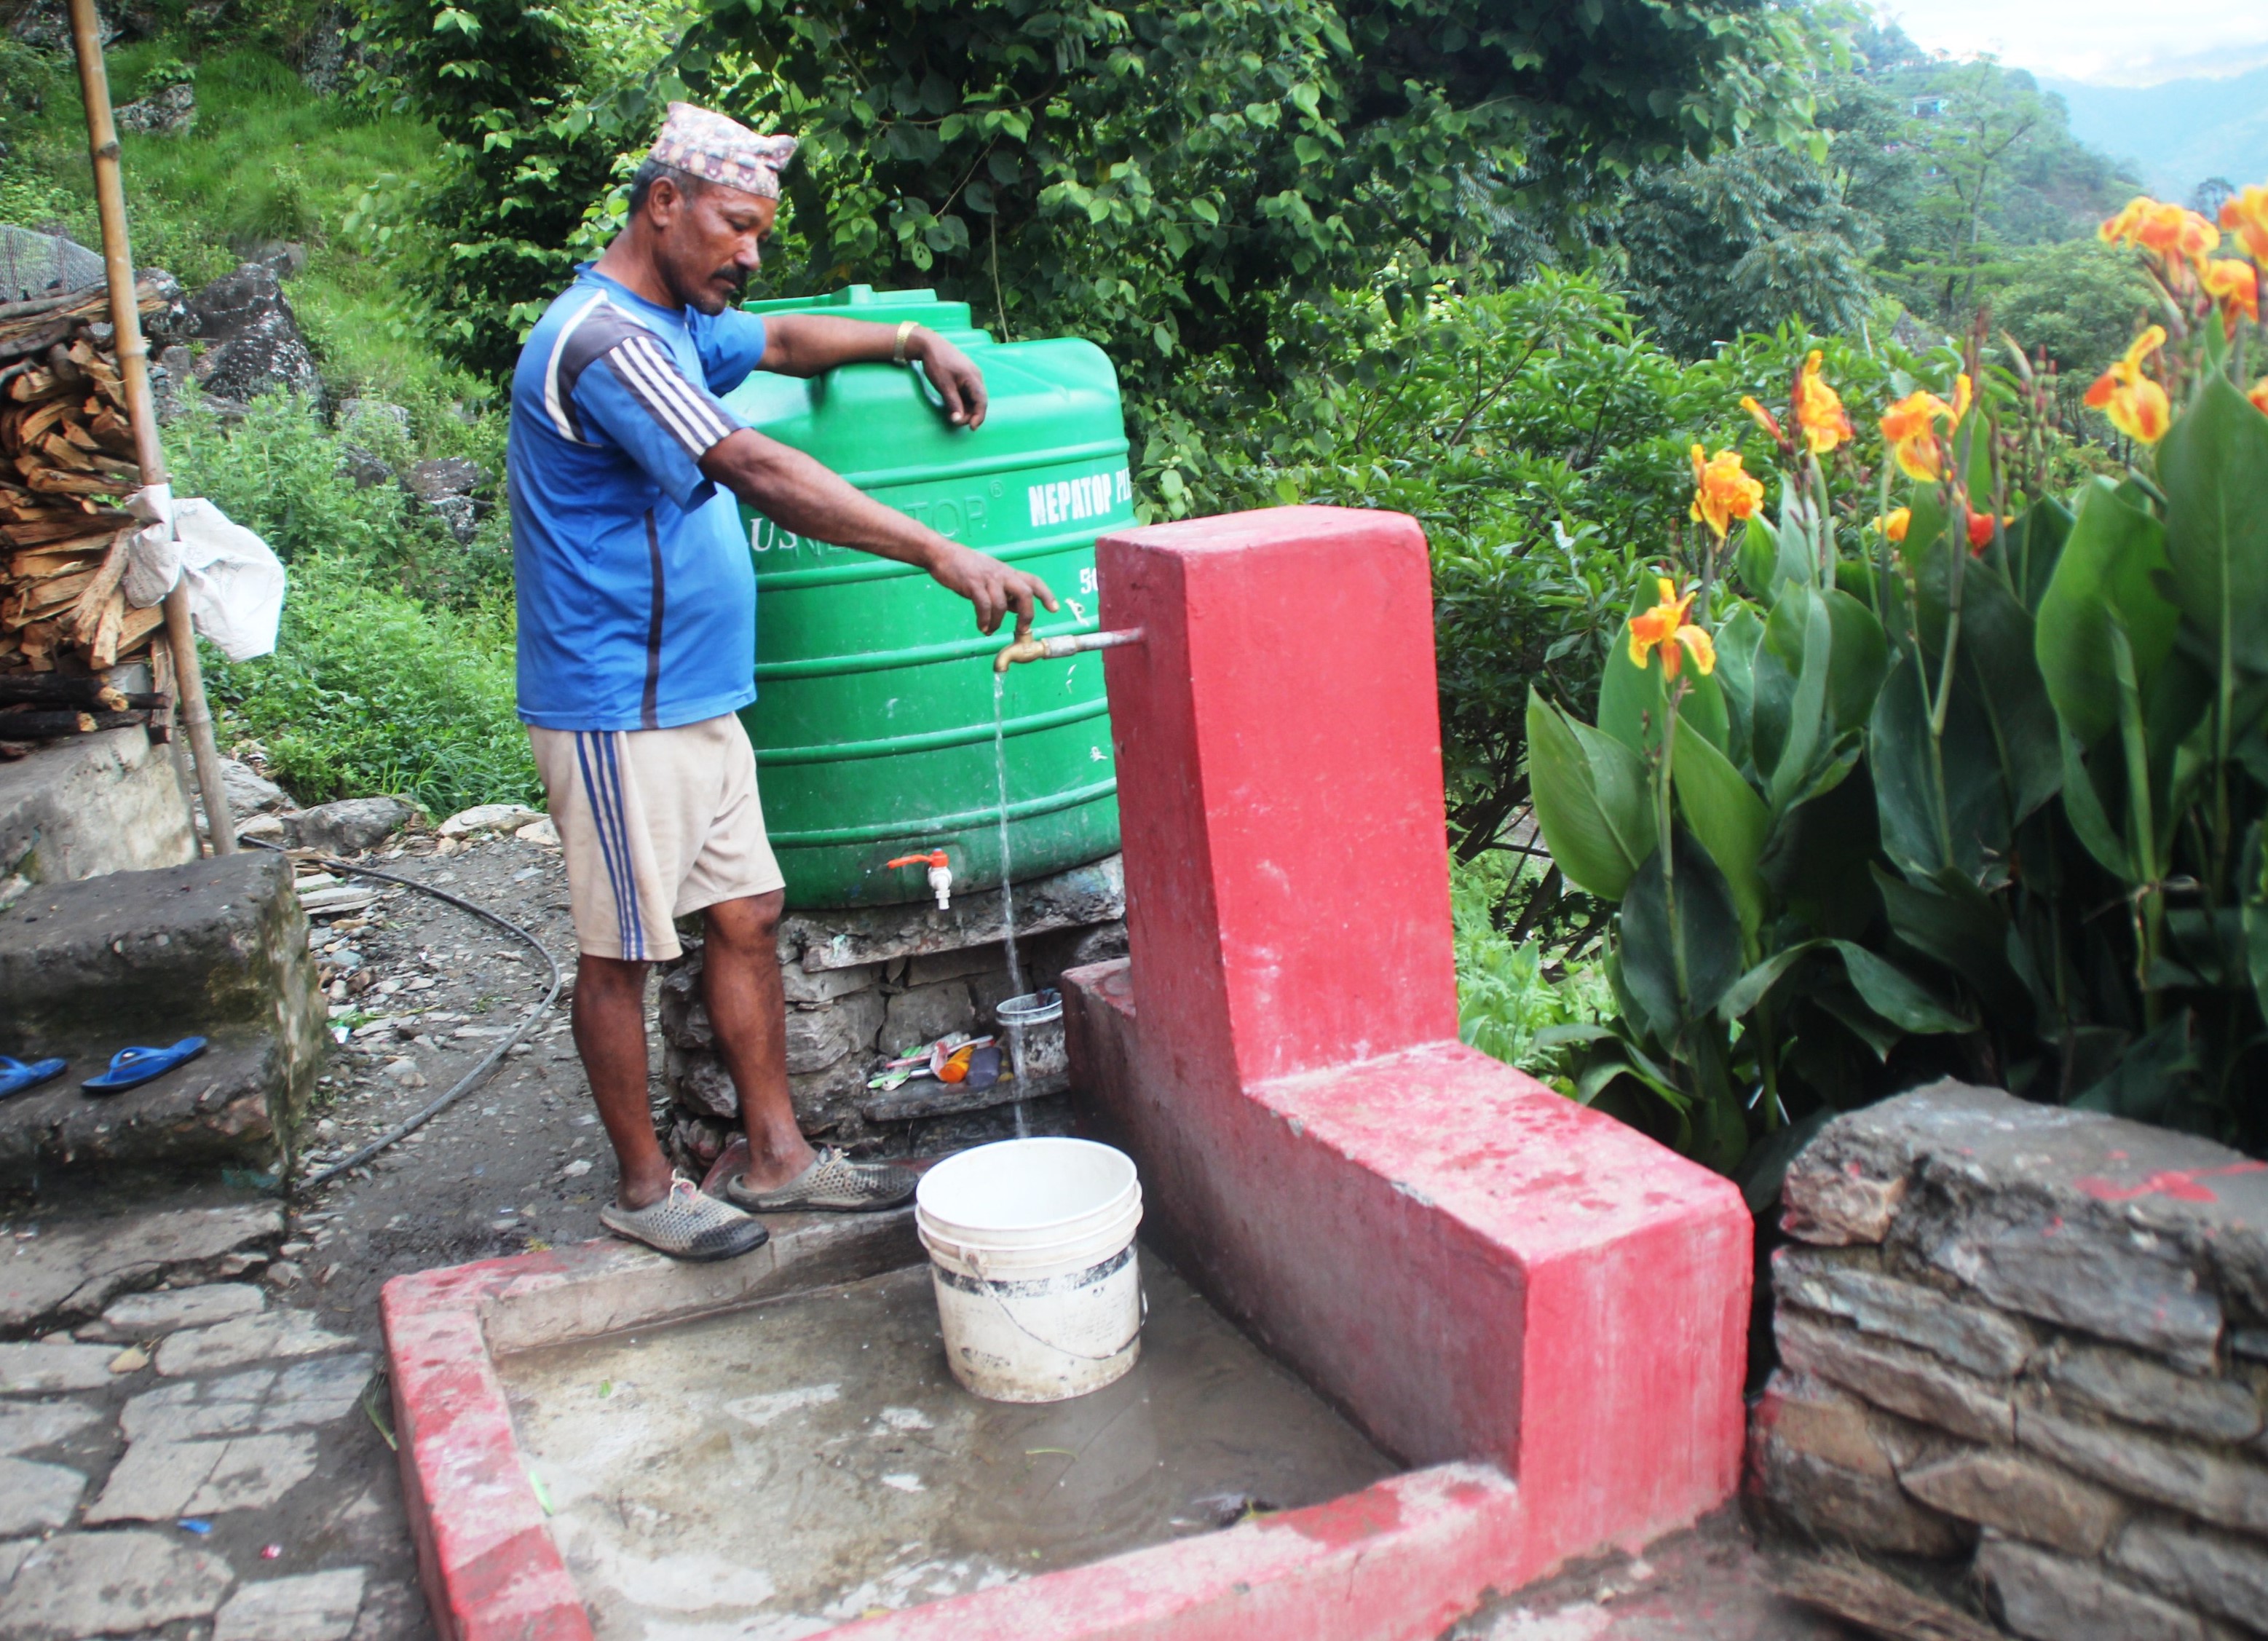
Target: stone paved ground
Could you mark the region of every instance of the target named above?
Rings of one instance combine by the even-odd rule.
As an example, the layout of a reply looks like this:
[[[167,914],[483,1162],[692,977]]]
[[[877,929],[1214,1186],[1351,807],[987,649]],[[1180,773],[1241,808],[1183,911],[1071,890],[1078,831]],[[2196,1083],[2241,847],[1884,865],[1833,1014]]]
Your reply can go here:
[[[168,1200],[133,1205],[57,1186],[0,1205],[0,1638],[31,1641],[111,1636],[170,1641],[430,1641],[386,1418],[377,1297],[391,1275],[593,1238],[613,1173],[566,1031],[563,1008],[477,1092],[368,1167],[282,1208],[246,1181],[206,1181]],[[318,926],[317,943],[345,1043],[326,1069],[306,1148],[341,1156],[452,1085],[544,993],[544,967],[492,926],[423,896],[391,890],[369,909]],[[1819,1641],[1842,1633],[1793,1613],[1764,1592],[1754,1551],[1729,1516],[1635,1563],[1618,1561],[1505,1602],[1456,1630],[1457,1641]],[[500,836],[439,853],[429,837],[377,864],[503,910],[564,958],[572,946],[557,851]]]

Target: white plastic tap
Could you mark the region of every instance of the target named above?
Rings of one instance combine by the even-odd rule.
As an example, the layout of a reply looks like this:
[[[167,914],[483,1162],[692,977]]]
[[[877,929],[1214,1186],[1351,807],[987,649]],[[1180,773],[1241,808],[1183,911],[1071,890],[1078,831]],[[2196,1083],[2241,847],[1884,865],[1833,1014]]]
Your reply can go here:
[[[924,853],[899,857],[887,863],[887,867],[894,869],[916,865],[925,865],[928,886],[934,894],[939,909],[949,909],[950,894],[954,879],[946,852],[941,849]]]

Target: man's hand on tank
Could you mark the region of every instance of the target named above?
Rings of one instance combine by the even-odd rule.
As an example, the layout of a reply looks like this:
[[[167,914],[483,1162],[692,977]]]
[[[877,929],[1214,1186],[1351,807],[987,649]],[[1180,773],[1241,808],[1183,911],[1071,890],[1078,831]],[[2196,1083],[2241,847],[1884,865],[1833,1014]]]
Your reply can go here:
[[[957,347],[932,331],[917,331],[910,340],[909,352],[919,360],[927,377],[942,397],[950,422],[973,429],[983,425],[989,401],[982,373],[975,363]]]
[[[997,632],[1007,613],[1013,611],[1021,622],[1030,622],[1036,604],[1053,613],[1059,608],[1058,600],[1042,579],[970,549],[946,543],[937,552],[929,571],[940,585],[967,599],[973,604],[979,630],[988,636]]]

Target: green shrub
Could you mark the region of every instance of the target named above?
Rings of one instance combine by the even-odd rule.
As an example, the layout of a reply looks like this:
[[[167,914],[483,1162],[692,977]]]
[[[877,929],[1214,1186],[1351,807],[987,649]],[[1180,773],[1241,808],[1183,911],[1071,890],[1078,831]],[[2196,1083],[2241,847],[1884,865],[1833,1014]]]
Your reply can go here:
[[[271,657],[231,665],[207,650],[208,679],[231,741],[247,737],[262,743],[277,778],[304,804],[380,791],[404,794],[439,816],[477,803],[518,800],[541,805],[542,796],[526,734],[515,716],[515,665],[512,624],[505,610],[443,610],[407,596],[349,556],[318,552],[294,560],[278,651]]]
[[[1546,1033],[1592,1025],[1612,1010],[1612,997],[1602,978],[1592,968],[1555,974],[1536,938],[1516,943],[1496,924],[1500,909],[1512,901],[1528,857],[1495,851],[1472,861],[1452,863],[1451,888],[1462,1040],[1477,1049],[1534,1074],[1562,1083],[1560,1053]]]

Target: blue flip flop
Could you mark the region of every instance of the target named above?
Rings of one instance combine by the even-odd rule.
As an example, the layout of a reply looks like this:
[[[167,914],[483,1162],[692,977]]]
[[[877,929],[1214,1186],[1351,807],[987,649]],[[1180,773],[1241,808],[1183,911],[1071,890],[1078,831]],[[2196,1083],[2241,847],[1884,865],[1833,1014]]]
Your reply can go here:
[[[0,1100],[26,1091],[54,1079],[66,1069],[68,1062],[62,1058],[48,1058],[27,1063],[0,1055]]]
[[[200,1055],[208,1044],[204,1037],[188,1037],[166,1049],[131,1047],[122,1049],[112,1058],[108,1071],[84,1081],[81,1086],[90,1093],[104,1094],[125,1091],[151,1081]]]

